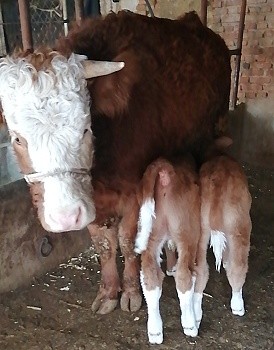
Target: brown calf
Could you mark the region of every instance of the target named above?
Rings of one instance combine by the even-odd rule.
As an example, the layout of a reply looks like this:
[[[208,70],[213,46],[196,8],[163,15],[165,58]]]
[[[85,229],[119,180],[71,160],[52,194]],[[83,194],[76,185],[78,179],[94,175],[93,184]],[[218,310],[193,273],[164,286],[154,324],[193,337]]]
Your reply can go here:
[[[200,235],[200,210],[199,187],[197,183],[197,175],[194,169],[194,164],[188,159],[182,159],[178,162],[170,163],[163,159],[158,159],[147,168],[142,180],[142,196],[138,231],[135,244],[135,251],[141,254],[141,283],[148,310],[147,332],[150,343],[163,343],[163,328],[159,308],[159,301],[162,290],[163,273],[160,267],[160,255],[165,242],[172,240],[176,246],[178,253],[177,270],[175,275],[176,287],[180,303],[181,313],[181,322],[185,335],[196,336],[198,332],[193,307],[193,299],[195,276],[193,275],[197,246]]]
[[[232,289],[231,308],[233,314],[243,316],[245,312],[244,303],[242,296],[242,289],[245,279],[248,267],[248,257],[250,245],[251,221],[250,217],[251,197],[248,188],[247,180],[242,168],[235,160],[228,156],[223,154],[216,147],[210,151],[208,159],[202,166],[200,170],[201,202],[201,237],[198,248],[197,255],[197,265],[196,270],[197,274],[194,297],[194,308],[198,329],[202,316],[202,295],[208,280],[208,267],[206,259],[208,244],[212,247],[216,261],[216,269],[220,272],[221,262],[225,269],[229,283]],[[218,145],[222,147],[222,142],[227,142],[226,138],[217,140]]]

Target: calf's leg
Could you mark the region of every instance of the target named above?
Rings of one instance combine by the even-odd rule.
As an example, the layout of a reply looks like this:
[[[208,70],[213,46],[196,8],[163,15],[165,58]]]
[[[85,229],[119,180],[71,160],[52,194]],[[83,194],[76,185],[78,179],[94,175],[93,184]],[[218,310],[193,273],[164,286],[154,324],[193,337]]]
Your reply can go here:
[[[209,237],[209,233],[203,229],[201,235],[198,246],[196,257],[196,267],[195,265],[196,279],[193,298],[194,306],[194,311],[195,315],[196,327],[199,329],[202,318],[203,311],[202,306],[203,292],[207,284],[209,276],[209,270],[207,260],[207,252]]]
[[[101,266],[101,278],[100,287],[96,297],[92,305],[92,311],[96,312],[100,314],[106,314],[114,310],[117,305],[118,301],[118,293],[120,290],[120,284],[119,277],[117,269],[116,260],[117,240],[117,226],[115,225],[109,228],[104,226],[100,227],[94,224],[88,225],[88,229],[97,252],[99,254]]]
[[[149,341],[152,344],[161,344],[163,341],[163,327],[161,315],[160,316],[159,302],[162,292],[162,284],[164,275],[160,267],[160,248],[156,252],[148,246],[146,251],[143,252],[141,258],[142,263],[141,266],[141,272],[140,276],[143,293],[146,301],[148,311],[147,330]]]
[[[180,243],[177,246],[178,255],[177,270],[175,276],[176,287],[179,300],[180,304],[181,314],[181,323],[185,334],[193,337],[197,336],[198,330],[196,324],[193,301],[195,280],[196,278],[189,269],[190,260],[189,253],[187,250],[187,246]]]
[[[243,229],[242,231],[234,232],[232,236],[228,237],[228,249],[229,247],[228,259],[226,265],[226,272],[229,283],[232,289],[232,296],[230,304],[233,315],[243,316],[245,312],[244,301],[242,295],[242,288],[244,284],[248,267],[248,257],[250,244],[249,241],[249,232]]]

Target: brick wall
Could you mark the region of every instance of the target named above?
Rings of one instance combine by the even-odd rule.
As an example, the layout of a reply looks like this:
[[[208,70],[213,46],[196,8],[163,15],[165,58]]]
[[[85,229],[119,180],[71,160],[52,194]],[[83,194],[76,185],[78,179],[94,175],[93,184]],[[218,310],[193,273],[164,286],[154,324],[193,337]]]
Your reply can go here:
[[[274,57],[274,0],[247,0],[247,5],[245,23],[239,85],[238,94],[238,102],[245,102],[250,99],[266,97],[274,95],[274,75],[273,71]],[[230,49],[236,48],[241,5],[241,0],[208,0],[208,26],[221,35],[224,39]],[[165,0],[150,0],[151,3],[157,16],[175,18],[183,13],[177,10],[183,10],[187,11],[194,8],[199,14],[200,6],[200,1],[196,1],[190,0],[186,1],[176,0],[171,1]],[[139,0],[140,10],[145,14],[145,0]],[[235,55],[232,59],[232,81],[233,81],[235,65]],[[168,9],[165,2],[169,2],[168,6],[174,9]],[[184,2],[184,8],[181,7]]]
[[[250,99],[272,96],[274,92],[274,76],[273,72],[274,54],[274,0],[247,0],[247,9],[246,13],[241,64],[238,98],[238,102],[244,102]],[[208,14],[208,26],[220,34],[225,40],[229,48],[234,48],[236,47],[240,13],[241,1],[237,0],[213,0],[209,1]],[[232,58],[232,67],[234,66]]]
[[[274,0],[247,0],[247,5],[244,34],[239,86],[238,93],[238,102],[245,102],[251,99],[271,96],[274,97],[274,75],[273,71],[274,57]],[[235,49],[236,47],[240,16],[241,0],[208,0],[208,26],[223,37],[230,49]],[[175,18],[187,11],[192,10],[200,11],[200,0],[150,0],[155,15],[161,17]],[[135,12],[147,15],[148,10],[144,0],[133,0],[137,4]],[[119,9],[124,8],[129,8],[125,5],[132,2],[129,0],[120,0]],[[235,57],[232,57],[232,80],[233,82]],[[101,0],[101,5],[104,3],[111,3],[111,0]]]

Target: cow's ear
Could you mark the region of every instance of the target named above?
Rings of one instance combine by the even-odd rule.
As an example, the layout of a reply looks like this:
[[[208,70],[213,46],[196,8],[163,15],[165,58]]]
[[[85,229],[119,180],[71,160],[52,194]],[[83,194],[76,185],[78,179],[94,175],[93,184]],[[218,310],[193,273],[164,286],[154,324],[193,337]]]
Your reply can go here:
[[[148,60],[140,61],[139,56],[132,50],[127,50],[115,57],[113,61],[124,62],[125,64],[124,68],[112,74],[103,76],[96,78],[92,82],[90,88],[93,106],[100,113],[102,113],[106,116],[112,118],[118,115],[121,116],[125,110],[127,110],[131,96],[139,92],[134,90],[135,86],[145,77],[149,76],[149,72],[146,70],[151,70],[149,66],[152,59]]]

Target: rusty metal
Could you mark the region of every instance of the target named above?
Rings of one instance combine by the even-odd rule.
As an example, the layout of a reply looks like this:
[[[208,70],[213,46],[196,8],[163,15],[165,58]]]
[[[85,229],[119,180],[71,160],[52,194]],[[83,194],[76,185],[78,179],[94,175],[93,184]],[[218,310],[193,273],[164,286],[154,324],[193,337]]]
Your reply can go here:
[[[201,17],[200,15],[202,23],[206,26],[207,24],[207,0],[201,0]]]
[[[74,0],[75,4],[75,16],[76,22],[80,25],[84,17],[84,9],[83,0]]]
[[[25,50],[29,50],[33,49],[33,43],[31,26],[30,13],[29,5],[29,1],[25,0],[18,0],[19,11],[20,17],[20,21],[22,37],[22,41],[23,49]]]
[[[246,9],[246,0],[242,0],[241,8],[239,25],[239,29],[237,41],[237,46],[235,50],[231,50],[231,54],[232,54],[236,55],[235,68],[235,72],[233,86],[231,101],[231,109],[235,109],[237,102],[237,98],[239,81],[240,67],[242,51],[242,45],[244,28]]]

